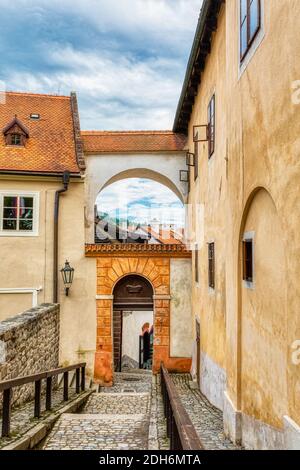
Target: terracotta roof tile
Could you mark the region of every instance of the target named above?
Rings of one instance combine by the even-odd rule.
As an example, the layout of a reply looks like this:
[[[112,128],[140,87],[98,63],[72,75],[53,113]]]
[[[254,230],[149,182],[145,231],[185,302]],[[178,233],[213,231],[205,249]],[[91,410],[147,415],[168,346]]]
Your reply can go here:
[[[177,134],[170,131],[123,131],[119,132],[115,131],[82,131],[81,135],[83,139],[84,149],[85,153],[115,153],[138,152],[149,152],[172,151],[181,151],[184,149],[186,142],[186,137],[181,134]]]
[[[71,106],[71,97],[34,94],[28,93],[6,92],[4,105],[0,103],[0,171],[15,171],[47,173],[61,173],[67,169],[72,173],[79,173],[76,154],[73,117]],[[30,131],[25,147],[14,147],[6,145],[3,130],[7,124],[17,115],[18,120]],[[30,119],[31,113],[41,115],[39,120]]]

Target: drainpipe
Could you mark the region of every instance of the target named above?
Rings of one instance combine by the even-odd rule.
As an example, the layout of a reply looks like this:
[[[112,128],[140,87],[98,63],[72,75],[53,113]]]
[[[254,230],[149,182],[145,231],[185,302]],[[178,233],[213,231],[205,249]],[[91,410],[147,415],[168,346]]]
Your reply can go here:
[[[63,187],[55,192],[54,215],[54,234],[53,257],[53,303],[58,303],[58,239],[59,217],[59,209],[60,195],[68,190],[69,183],[70,179],[70,172],[66,170],[63,174]]]

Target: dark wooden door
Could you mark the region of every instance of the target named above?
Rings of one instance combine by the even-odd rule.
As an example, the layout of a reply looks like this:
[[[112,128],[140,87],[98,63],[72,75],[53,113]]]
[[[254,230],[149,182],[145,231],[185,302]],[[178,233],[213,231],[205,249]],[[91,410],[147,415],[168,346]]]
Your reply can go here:
[[[114,310],[113,313],[113,344],[114,364],[114,368],[115,372],[119,372],[121,371],[122,349],[122,310]]]

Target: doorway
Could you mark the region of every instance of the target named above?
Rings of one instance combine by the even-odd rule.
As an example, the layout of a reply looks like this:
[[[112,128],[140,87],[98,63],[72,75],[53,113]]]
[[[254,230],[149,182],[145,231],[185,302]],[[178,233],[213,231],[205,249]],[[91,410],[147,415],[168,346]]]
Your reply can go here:
[[[201,353],[200,334],[200,323],[197,319],[196,321],[196,364],[196,368],[197,382],[200,389],[200,369]]]
[[[153,347],[153,339],[154,335],[153,326],[153,289],[150,283],[144,277],[137,275],[128,275],[121,279],[116,285],[113,292],[114,297],[113,310],[113,344],[114,366],[115,373],[132,369],[152,369]]]

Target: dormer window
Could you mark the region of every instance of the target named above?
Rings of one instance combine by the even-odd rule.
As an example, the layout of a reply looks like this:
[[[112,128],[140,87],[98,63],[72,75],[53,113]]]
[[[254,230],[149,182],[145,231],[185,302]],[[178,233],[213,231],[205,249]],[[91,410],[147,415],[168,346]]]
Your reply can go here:
[[[18,146],[22,145],[22,139],[20,134],[11,134],[11,140],[10,145]]]
[[[26,141],[29,137],[29,132],[27,129],[15,115],[15,118],[3,129],[3,133],[5,137],[6,145],[11,146],[20,147],[25,146]]]

